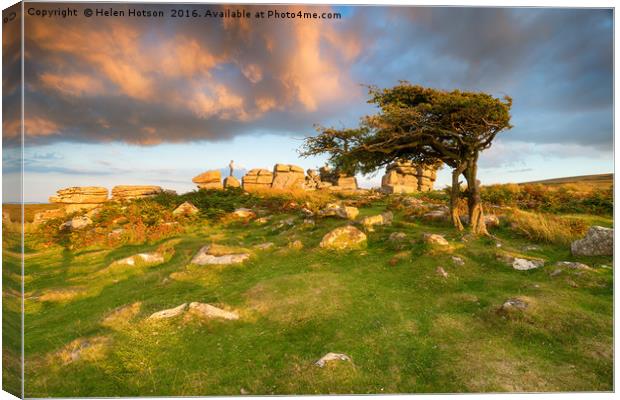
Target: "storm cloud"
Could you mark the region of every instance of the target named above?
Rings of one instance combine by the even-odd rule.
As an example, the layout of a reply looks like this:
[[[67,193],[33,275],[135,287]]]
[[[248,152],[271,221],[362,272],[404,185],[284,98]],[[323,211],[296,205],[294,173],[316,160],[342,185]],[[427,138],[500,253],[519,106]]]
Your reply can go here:
[[[599,9],[370,7],[287,6],[290,11],[342,12],[341,20],[180,19],[106,18],[26,18],[25,123],[27,145],[61,142],[107,143],[122,142],[143,146],[169,143],[228,140],[240,135],[263,133],[304,136],[312,133],[313,123],[354,125],[361,116],[373,110],[366,103],[364,84],[391,86],[400,80],[447,89],[479,90],[513,97],[513,130],[502,134],[500,140],[550,144],[576,144],[611,151],[613,111],[612,11]],[[140,4],[140,8],[169,12],[172,6]],[[232,6],[223,8],[243,8],[251,12],[270,9],[264,6]],[[63,8],[63,4],[35,4],[37,9]],[[116,9],[125,9],[129,6],[112,5]]]

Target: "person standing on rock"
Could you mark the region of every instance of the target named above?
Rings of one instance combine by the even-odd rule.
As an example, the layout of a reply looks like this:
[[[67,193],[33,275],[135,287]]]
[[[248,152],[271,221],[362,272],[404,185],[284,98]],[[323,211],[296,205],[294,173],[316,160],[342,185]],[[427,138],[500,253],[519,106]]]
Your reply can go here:
[[[231,160],[229,164],[229,168],[230,172],[229,176],[233,176],[234,166],[234,160]]]

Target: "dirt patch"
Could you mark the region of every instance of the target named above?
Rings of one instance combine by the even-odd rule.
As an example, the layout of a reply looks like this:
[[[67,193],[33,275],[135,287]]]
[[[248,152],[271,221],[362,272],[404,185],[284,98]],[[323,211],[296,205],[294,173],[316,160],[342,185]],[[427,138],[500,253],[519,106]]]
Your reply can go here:
[[[259,283],[245,293],[249,308],[272,320],[280,322],[294,322],[299,321],[334,317],[349,306],[351,302],[350,296],[347,292],[346,282],[337,274],[329,272],[313,272],[279,277]]]

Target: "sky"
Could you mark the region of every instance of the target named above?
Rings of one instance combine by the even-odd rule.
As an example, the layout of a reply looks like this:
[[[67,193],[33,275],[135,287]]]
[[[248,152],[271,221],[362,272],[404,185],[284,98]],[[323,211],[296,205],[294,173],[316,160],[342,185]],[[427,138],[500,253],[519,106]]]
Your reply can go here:
[[[367,84],[390,88],[401,80],[446,90],[456,89],[488,92],[499,97],[512,96],[512,129],[499,134],[492,147],[481,155],[479,175],[483,184],[526,181],[613,171],[613,12],[605,9],[494,8],[351,6],[183,6],[200,10],[243,9],[252,12],[274,10],[342,13],[342,19],[303,20],[295,19],[170,18],[172,6],[142,4],[131,6],[97,4],[101,9],[165,11],[165,18],[113,17],[83,17],[84,6],[57,3],[47,4],[30,4],[38,10],[77,8],[78,17],[54,18],[27,15],[25,34],[25,95],[24,201],[43,202],[59,188],[71,186],[112,186],[120,184],[153,184],[183,192],[195,189],[190,178],[206,170],[225,168],[231,159],[242,169],[272,168],[275,163],[291,163],[310,169],[324,164],[324,157],[300,159],[297,152],[305,136],[316,134],[314,126],[355,127],[361,117],[377,111],[367,103]],[[19,144],[19,120],[6,117],[14,114],[19,85],[11,84],[19,58],[4,56],[3,165],[5,177],[17,173],[18,152],[9,150]],[[362,187],[379,186],[382,170],[373,175],[357,177]],[[3,55],[14,53],[18,39],[4,32]],[[439,172],[437,188],[449,183],[449,169]]]

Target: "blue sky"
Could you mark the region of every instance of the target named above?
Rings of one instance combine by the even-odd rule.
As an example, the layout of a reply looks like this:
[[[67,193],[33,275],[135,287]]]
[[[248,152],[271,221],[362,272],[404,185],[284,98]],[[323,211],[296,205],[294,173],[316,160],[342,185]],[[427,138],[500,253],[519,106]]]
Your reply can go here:
[[[493,147],[481,156],[479,177],[483,183],[519,182],[563,176],[613,172],[612,46],[612,14],[611,10],[434,8],[428,7],[337,7],[344,17],[341,21],[225,21],[209,24],[166,19],[162,24],[128,19],[59,20],[28,19],[26,35],[26,201],[44,201],[60,187],[87,185],[156,184],[183,192],[194,188],[190,178],[205,170],[225,167],[231,159],[244,168],[270,168],[277,162],[297,164],[307,168],[323,165],[323,158],[299,159],[296,151],[303,137],[314,133],[313,125],[354,126],[362,116],[374,111],[366,102],[365,84],[392,86],[400,80],[445,89],[475,90],[513,97],[513,129],[499,135]],[[382,170],[374,176],[358,177],[363,187],[378,186]],[[11,120],[4,120],[5,146],[11,146]],[[11,173],[11,151],[3,157],[5,176]],[[438,187],[448,183],[449,170],[439,173]],[[331,8],[303,6],[321,12]],[[3,37],[3,48],[12,44]],[[12,65],[6,62],[3,69],[10,71]],[[255,12],[260,7],[243,6]],[[294,12],[302,7],[288,6]]]

